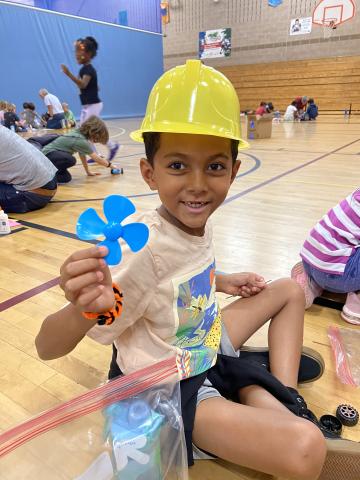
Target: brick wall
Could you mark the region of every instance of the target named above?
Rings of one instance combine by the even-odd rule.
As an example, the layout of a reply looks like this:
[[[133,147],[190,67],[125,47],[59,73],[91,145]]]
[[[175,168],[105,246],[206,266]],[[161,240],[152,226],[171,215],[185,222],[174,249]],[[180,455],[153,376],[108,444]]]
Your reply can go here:
[[[322,27],[313,25],[311,34],[294,36],[289,35],[290,20],[294,18],[312,16],[313,9],[319,0],[284,0],[282,5],[275,8],[269,7],[266,0],[190,0],[170,0],[171,12],[171,23],[166,26],[166,37],[164,37],[164,63],[166,69],[183,62],[188,58],[198,58],[198,39],[199,31],[228,27],[232,27],[232,50],[231,57],[220,59],[206,59],[205,64],[217,66],[280,61],[348,55],[359,55],[360,37],[360,0],[353,0],[359,10],[358,14],[351,20],[339,26],[336,30],[332,30],[330,38],[326,38]]]

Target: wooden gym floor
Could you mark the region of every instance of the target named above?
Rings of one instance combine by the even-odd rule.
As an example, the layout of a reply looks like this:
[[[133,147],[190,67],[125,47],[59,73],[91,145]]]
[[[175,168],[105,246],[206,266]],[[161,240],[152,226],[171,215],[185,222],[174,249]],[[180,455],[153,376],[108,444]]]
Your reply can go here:
[[[139,174],[138,160],[143,154],[143,147],[130,139],[128,133],[139,125],[140,119],[108,121],[111,137],[122,144],[116,159],[124,169],[124,175],[112,176],[105,169],[90,166],[102,174],[98,177],[86,177],[80,164],[72,168],[73,180],[69,185],[60,186],[53,202],[43,210],[13,217],[22,223],[23,227],[0,239],[0,432],[16,424],[98,385],[105,380],[111,353],[110,349],[86,339],[67,357],[44,363],[38,359],[33,341],[45,316],[57,309],[65,302],[62,292],[56,284],[60,266],[65,258],[75,250],[85,247],[85,243],[76,238],[75,227],[78,215],[90,205],[101,212],[103,198],[113,193],[130,196],[140,211],[158,206],[158,197],[147,189]],[[214,235],[218,269],[223,272],[256,271],[269,280],[289,275],[292,265],[299,260],[298,252],[310,228],[328,209],[358,186],[360,154],[360,117],[353,117],[349,120],[334,116],[323,116],[315,123],[283,123],[274,125],[272,139],[252,141],[251,148],[240,154],[242,165],[239,174],[230,191],[226,203],[213,215]],[[314,305],[306,314],[304,344],[318,350],[326,361],[326,371],[321,379],[301,390],[311,409],[318,415],[334,412],[339,403],[350,403],[360,409],[360,394],[358,390],[341,384],[337,378],[327,335],[327,327],[332,324],[357,329],[342,322],[338,311]],[[265,479],[271,477],[222,463],[206,461],[197,463],[190,471],[191,480],[220,479],[224,480],[247,479]],[[343,437],[360,442],[360,427],[344,429]],[[266,341],[265,327],[248,344],[263,345]]]

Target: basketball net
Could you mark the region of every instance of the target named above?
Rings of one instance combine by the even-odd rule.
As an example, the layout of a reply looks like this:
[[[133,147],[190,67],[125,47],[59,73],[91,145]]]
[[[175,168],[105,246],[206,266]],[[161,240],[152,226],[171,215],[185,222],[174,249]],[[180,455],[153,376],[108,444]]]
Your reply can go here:
[[[322,25],[323,27],[323,37],[325,38],[329,38],[333,35],[332,34],[337,27],[336,22],[337,22],[337,18],[329,18],[325,20],[324,20]]]

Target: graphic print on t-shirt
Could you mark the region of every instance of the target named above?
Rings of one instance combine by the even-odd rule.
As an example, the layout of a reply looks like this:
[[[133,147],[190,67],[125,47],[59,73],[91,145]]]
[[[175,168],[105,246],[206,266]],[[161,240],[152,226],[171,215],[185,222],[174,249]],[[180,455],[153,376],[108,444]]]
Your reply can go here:
[[[181,378],[197,375],[209,369],[216,362],[216,354],[219,347],[221,335],[221,322],[220,311],[215,294],[215,264],[212,263],[202,271],[190,274],[190,279],[173,279],[175,316],[178,321],[178,326],[173,344],[184,351],[178,357],[178,367]]]

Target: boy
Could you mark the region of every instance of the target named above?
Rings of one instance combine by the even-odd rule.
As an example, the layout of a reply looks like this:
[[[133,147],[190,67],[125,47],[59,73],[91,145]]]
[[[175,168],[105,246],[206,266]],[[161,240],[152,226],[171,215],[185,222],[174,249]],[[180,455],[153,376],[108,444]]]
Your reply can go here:
[[[90,116],[79,128],[60,136],[55,137],[47,135],[40,137],[34,137],[30,139],[31,143],[40,144],[42,148],[42,153],[47,156],[58,169],[57,176],[58,183],[67,183],[71,181],[72,177],[68,169],[76,164],[76,160],[73,154],[78,153],[87,176],[93,176],[100,175],[100,173],[91,171],[86,160],[87,153],[97,164],[108,168],[112,167],[116,167],[111,161],[101,157],[98,153],[93,151],[92,143],[97,143],[106,144],[109,139],[109,134],[105,123],[99,118],[95,116]]]
[[[171,355],[176,357],[181,381],[182,409],[189,465],[193,463],[192,441],[197,458],[210,458],[205,452],[238,464],[272,474],[294,479],[313,480],[320,475],[326,452],[324,439],[319,429],[309,420],[295,416],[269,392],[279,389],[284,401],[294,398],[300,404],[305,417],[309,413],[303,400],[296,391],[303,327],[304,297],[299,287],[289,279],[277,280],[266,286],[263,277],[249,273],[216,276],[209,217],[223,202],[239,168],[238,147],[246,143],[240,139],[239,106],[236,93],[230,82],[220,73],[195,59],[167,72],[156,82],[149,99],[146,115],[140,130],[132,133],[132,139],[145,142],[146,158],[140,160],[141,175],[152,190],[157,190],[162,203],[158,210],[140,215],[140,219],[149,225],[150,237],[147,246],[134,256],[123,248],[123,262],[111,272],[102,258],[108,253],[105,247],[88,249],[76,252],[66,260],[61,269],[61,285],[70,304],[46,318],[36,339],[37,350],[42,359],[56,358],[71,352],[86,334],[105,344],[115,343],[110,378],[122,372],[127,373]],[[269,330],[270,364],[272,375],[262,366],[251,360],[240,362],[238,351],[242,344],[271,317]],[[243,297],[220,311],[214,290]],[[120,285],[123,293],[121,317],[114,313],[119,305],[113,280]],[[106,314],[114,320],[110,325],[95,325],[100,314]],[[232,396],[239,404],[225,399],[219,390]],[[247,379],[251,374],[263,380]]]
[[[67,123],[68,128],[72,128],[76,127],[76,121],[75,117],[73,113],[69,108],[69,106],[68,104],[64,102],[62,105],[64,112],[65,119]]]

